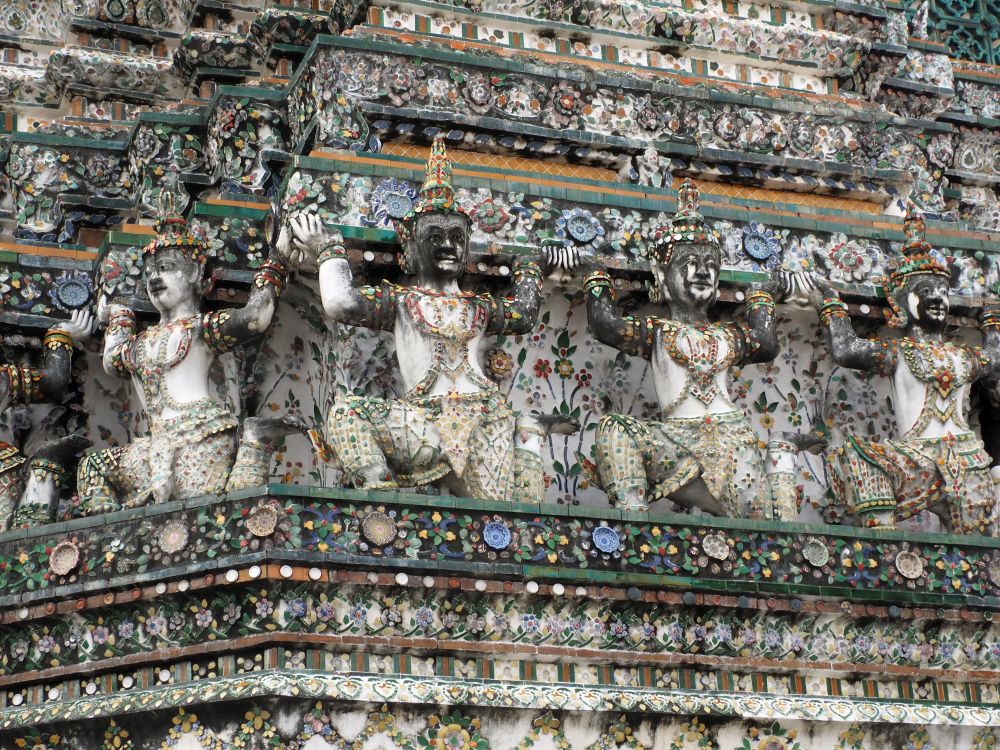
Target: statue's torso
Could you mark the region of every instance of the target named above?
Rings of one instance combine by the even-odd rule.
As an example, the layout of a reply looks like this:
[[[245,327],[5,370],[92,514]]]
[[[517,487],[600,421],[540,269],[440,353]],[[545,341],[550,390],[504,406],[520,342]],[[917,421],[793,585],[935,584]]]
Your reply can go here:
[[[171,323],[152,326],[136,335],[128,347],[126,357],[133,379],[150,420],[167,419],[184,414],[190,404],[210,398],[208,376],[215,354],[203,340],[201,333],[202,316],[197,315]]]
[[[651,360],[655,386],[663,417],[685,418],[730,412],[737,409],[728,395],[729,368],[737,361],[740,351],[734,326],[714,323],[700,325],[684,324],[667,320],[656,330]]]
[[[394,328],[398,359],[403,382],[410,397],[446,395],[450,392],[475,393],[495,387],[482,370],[478,354],[489,320],[489,309],[482,300],[471,294],[438,294],[416,289],[401,290],[398,312]]]
[[[893,403],[899,434],[904,438],[932,438],[963,433],[970,430],[967,421],[969,388],[982,367],[981,350],[974,347],[935,342],[919,342],[912,339],[901,339],[897,344],[896,368],[892,374],[893,392]]]

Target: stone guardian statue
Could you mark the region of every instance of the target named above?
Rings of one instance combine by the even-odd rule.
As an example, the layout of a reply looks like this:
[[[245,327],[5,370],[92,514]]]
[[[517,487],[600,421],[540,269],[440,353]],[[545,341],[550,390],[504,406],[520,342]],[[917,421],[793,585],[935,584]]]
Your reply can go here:
[[[287,278],[287,269],[275,249],[254,276],[247,303],[243,308],[200,312],[206,285],[207,243],[188,231],[184,219],[167,209],[156,225],[157,235],[143,250],[147,293],[161,317],[157,323],[139,331],[134,311],[124,305],[100,300],[98,317],[106,326],[103,360],[106,372],[132,379],[149,421],[149,434],[128,445],[101,450],[85,456],[78,469],[78,490],[83,514],[93,514],[264,484],[268,474],[273,440],[302,428],[294,419],[247,419],[237,446],[238,417],[210,393],[209,376],[214,359],[267,330]],[[277,243],[288,243],[287,230]]]
[[[947,330],[951,270],[925,239],[925,222],[911,204],[904,222],[904,258],[886,279],[885,288],[892,313],[889,326],[904,329],[901,339],[864,340],[855,334],[844,303],[828,284],[821,284],[824,295],[817,304],[834,361],[844,367],[872,372],[891,379],[891,398],[899,434],[898,438],[876,441],[854,435],[828,455],[833,489],[850,513],[857,514],[868,528],[893,528],[895,523],[927,509],[937,514],[952,533],[998,535],[997,506],[990,470],[991,461],[982,441],[968,425],[969,388],[975,380],[1000,374],[1000,309],[986,308],[981,319],[984,348],[950,342]]]
[[[526,333],[533,329],[541,301],[542,270],[537,260],[521,257],[513,265],[511,294],[502,297],[465,291],[458,286],[469,260],[470,217],[456,201],[451,181],[452,168],[442,139],[434,140],[422,188],[412,210],[395,225],[404,247],[402,268],[414,281],[406,286],[384,281],[378,286],[355,286],[342,241],[336,238],[326,243],[317,256],[322,304],[327,315],[337,322],[393,332],[406,395],[398,400],[347,395],[336,400],[328,416],[329,442],[350,483],[370,490],[442,484],[457,495],[504,501],[539,501],[545,496],[540,452],[543,439],[550,430],[571,430],[576,427],[557,417],[515,416],[507,399],[484,372],[479,351],[485,336]]]
[[[770,455],[767,465],[747,415],[732,402],[727,389],[730,367],[773,360],[778,351],[773,296],[767,287],[752,288],[746,296],[746,322],[713,322],[710,315],[717,300],[722,257],[719,241],[700,214],[698,189],[689,179],[679,187],[677,214],[656,232],[652,263],[655,296],[663,296],[669,307],[668,318],[624,316],[617,311],[611,277],[603,269],[591,273],[584,284],[590,330],[598,340],[627,354],[649,358],[662,416],[658,421],[643,421],[631,415],[605,415],[598,424],[595,437],[597,477],[617,508],[644,511],[652,502],[666,497],[682,507],[699,508],[716,516],[794,519],[798,512],[794,487],[788,486],[795,451],[806,443],[790,436],[774,444],[776,451],[787,455]],[[767,468],[775,469],[777,492],[773,494]],[[777,291],[777,282],[767,285]]]

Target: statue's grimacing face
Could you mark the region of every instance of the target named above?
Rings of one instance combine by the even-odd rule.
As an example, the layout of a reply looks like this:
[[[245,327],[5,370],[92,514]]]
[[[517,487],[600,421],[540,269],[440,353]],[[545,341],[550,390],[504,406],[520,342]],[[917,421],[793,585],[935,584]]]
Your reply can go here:
[[[145,268],[147,293],[151,302],[161,314],[172,311],[188,300],[196,300],[200,295],[202,270],[200,264],[186,257],[181,251],[174,249],[163,249],[148,259]]]
[[[682,244],[675,247],[669,264],[658,275],[664,297],[669,301],[686,307],[706,310],[716,302],[718,293],[721,252],[715,247],[705,244]]]
[[[950,307],[950,303],[948,295],[948,281],[942,277],[934,275],[917,275],[906,284],[904,301],[909,318],[912,322],[937,330],[945,326]]]
[[[469,227],[468,221],[464,216],[453,214],[431,214],[417,219],[414,240],[416,252],[411,254],[412,271],[419,279],[456,279],[464,273],[468,262],[468,249]]]

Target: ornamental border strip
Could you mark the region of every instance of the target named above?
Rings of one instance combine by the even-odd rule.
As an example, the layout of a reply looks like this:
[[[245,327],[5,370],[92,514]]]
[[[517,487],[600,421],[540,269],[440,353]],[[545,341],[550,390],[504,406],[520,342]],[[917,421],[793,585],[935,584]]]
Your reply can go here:
[[[0,731],[59,721],[96,718],[241,698],[284,697],[337,700],[371,703],[455,705],[503,708],[605,712],[624,711],[645,714],[697,714],[731,716],[747,719],[787,719],[906,724],[932,724],[979,727],[1000,725],[1000,710],[946,706],[923,706],[894,701],[865,700],[861,701],[793,697],[760,697],[721,692],[678,690],[576,688],[555,684],[529,686],[492,681],[389,677],[353,674],[319,675],[292,670],[272,670],[239,677],[221,678],[209,683],[151,688],[129,695],[106,696],[54,703],[43,707],[0,710]],[[568,705],[571,700],[578,701],[573,708]]]
[[[800,214],[792,216],[769,212],[766,205],[745,205],[731,202],[726,196],[705,192],[702,196],[701,214],[713,220],[755,223],[802,232],[843,233],[853,240],[880,240],[895,244],[905,240],[902,228],[895,217],[880,215],[871,217],[871,221],[852,222],[837,214],[827,214],[817,207],[803,205]],[[658,211],[670,214],[676,209],[676,196],[669,190],[625,183],[614,183],[570,177],[560,177],[556,186],[537,183],[537,178],[528,172],[508,170],[509,177],[500,193],[515,192],[518,185],[525,193],[555,200],[570,200],[579,205],[608,206],[624,209],[639,209],[654,214]],[[284,195],[296,172],[315,172],[330,177],[346,174],[383,178],[391,176],[420,186],[423,176],[423,164],[419,159],[385,154],[363,154],[372,163],[354,160],[352,154],[331,151],[310,155],[291,156],[279,189]],[[969,229],[958,234],[954,223],[930,221],[926,237],[943,252],[955,250],[968,252],[979,251],[994,254],[1000,232]],[[488,168],[463,163],[455,165],[454,187],[472,189],[486,187],[491,180],[480,176],[463,174],[464,171],[488,172]],[[367,241],[391,242],[395,231],[385,228],[383,238],[366,237]],[[601,187],[613,189],[617,194],[603,194],[597,191]]]
[[[116,670],[85,673],[67,680],[47,680],[24,685],[13,685],[5,694],[0,691],[0,711],[10,708],[40,708],[59,697],[65,701],[126,693],[144,686],[166,687],[212,680],[219,674],[226,676],[247,675],[266,670],[294,670],[320,674],[362,674],[379,677],[501,681],[508,685],[570,685],[578,689],[705,690],[745,696],[769,695],[780,698],[841,700],[851,702],[874,700],[1000,710],[997,700],[958,700],[947,691],[934,691],[940,683],[930,678],[919,683],[905,680],[893,681],[831,677],[812,680],[793,674],[760,673],[754,670],[732,671],[723,666],[697,671],[688,667],[650,668],[638,663],[590,664],[599,682],[566,679],[566,662],[539,662],[529,657],[494,661],[475,657],[477,675],[465,673],[454,665],[463,658],[451,653],[428,658],[426,653],[369,652],[356,650],[336,652],[327,650],[320,644],[312,643],[313,648],[297,650],[289,646],[206,654],[206,658],[193,660],[182,657],[165,665],[161,662],[122,665]],[[497,665],[520,675],[517,679],[494,675]],[[976,685],[948,683],[951,690],[975,691]],[[428,673],[413,665],[434,660],[433,672]],[[447,662],[452,670],[438,671]]]
[[[364,642],[405,651],[424,648],[428,642],[449,643],[450,652],[479,659],[506,643],[504,653],[521,658],[534,654],[540,661],[572,659],[563,681],[581,683],[573,663],[594,663],[595,658],[618,658],[622,665],[646,662],[654,669],[673,669],[698,656],[730,670],[767,669],[795,675],[820,670],[870,679],[887,670],[906,668],[908,679],[992,681],[1000,671],[1000,625],[959,621],[918,625],[908,618],[896,620],[844,612],[820,613],[683,605],[682,601],[658,602],[582,596],[522,597],[519,592],[489,592],[425,587],[415,580],[410,587],[365,580],[362,573],[353,582],[249,580],[238,586],[164,593],[41,616],[29,621],[10,621],[0,628],[0,675],[20,684],[77,674],[86,669],[114,670],[121,664],[139,664],[164,650],[184,655],[208,638],[220,652],[240,650],[258,638],[284,648],[297,639],[347,648]],[[952,702],[995,703],[966,696]]]
[[[539,62],[500,58],[486,60],[442,47],[415,47],[397,42],[377,41],[363,37],[349,37],[320,34],[314,40],[305,56],[287,84],[286,96],[312,71],[308,64],[315,56],[325,50],[364,52],[406,56],[429,61],[500,69],[513,73],[563,79],[594,84],[622,87],[621,77],[588,71],[586,65],[574,65],[578,70],[557,72]],[[917,130],[928,129],[946,133],[952,129],[948,124],[921,118],[909,118],[884,112],[873,106],[862,109],[838,103],[848,101],[831,99],[818,104],[812,97],[803,97],[807,101],[797,101],[797,97],[770,97],[757,92],[736,92],[717,89],[686,86],[671,78],[688,79],[695,76],[667,76],[664,80],[628,79],[629,87],[648,92],[675,96],[698,101],[762,106],[779,111],[793,113],[806,111],[829,117],[845,117],[851,121],[901,125]],[[705,84],[719,81],[709,77],[703,77]]]
[[[135,584],[136,576],[145,581],[185,576],[263,561],[302,562],[369,568],[463,572],[480,577],[519,577],[749,595],[766,594],[1000,609],[1000,540],[996,539],[728,519],[701,520],[678,514],[625,513],[609,508],[573,508],[531,503],[508,503],[331,488],[273,485],[223,496],[209,496],[0,534],[0,608]],[[57,574],[50,565],[57,545],[75,546],[78,562],[72,570]],[[113,549],[137,562],[127,574],[117,574],[107,553]],[[266,533],[251,528],[248,520],[260,513],[273,520]],[[364,528],[369,525],[392,529],[391,540],[374,536]]]

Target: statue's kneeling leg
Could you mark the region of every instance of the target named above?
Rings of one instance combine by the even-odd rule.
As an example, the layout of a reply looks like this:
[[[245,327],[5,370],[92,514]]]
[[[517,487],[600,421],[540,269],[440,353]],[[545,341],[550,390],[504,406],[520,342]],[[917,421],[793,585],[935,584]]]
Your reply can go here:
[[[646,465],[654,450],[653,442],[648,427],[637,419],[627,415],[606,415],[599,421],[595,435],[595,454],[598,476],[613,505],[624,510],[646,510],[648,506],[648,483]]]
[[[286,416],[277,418],[250,417],[244,420],[235,462],[226,485],[226,491],[233,491],[267,484],[270,477],[271,460],[277,441],[287,435],[306,431],[306,424],[297,416]]]
[[[177,447],[170,469],[172,476],[165,477],[164,486],[169,486],[172,490],[163,498],[154,498],[158,502],[173,499],[185,499],[202,495],[223,492],[234,465],[237,444],[236,429],[228,429],[202,437],[193,443]]]
[[[86,455],[79,463],[77,475],[77,489],[81,499],[80,515],[92,515],[115,511],[121,508],[120,494],[126,483],[126,477],[122,469],[122,459],[129,445],[95,451]]]
[[[995,535],[997,527],[997,504],[991,471],[984,467],[968,471],[963,484],[964,498],[955,498],[949,495],[950,515],[950,532],[958,534]]]
[[[91,441],[82,434],[72,434],[50,440],[39,447],[30,461],[25,485],[14,518],[14,525],[21,528],[53,522],[56,512],[61,490],[68,468],[72,466],[78,453],[91,445]]]
[[[328,418],[329,442],[347,478],[354,486],[372,489],[394,488],[398,486],[386,456],[386,448],[391,449],[391,439],[384,424],[388,411],[388,403],[381,399],[348,396],[336,401],[330,411]]]
[[[859,441],[853,438],[827,456],[828,464],[838,477],[837,486],[843,494],[841,498],[848,513],[859,517],[864,527],[889,529],[894,528],[898,503],[893,478],[863,454],[858,446]]]
[[[152,496],[152,488],[157,481],[151,461],[151,446],[149,438],[141,437],[127,445],[95,451],[84,456],[79,463],[77,473],[77,491],[81,500],[79,515],[91,515],[116,511],[126,507],[134,507],[147,503]]]
[[[21,460],[0,470],[0,533],[10,528],[16,507],[25,485],[25,479],[22,464],[24,458],[20,456]]]
[[[12,522],[12,527],[21,528],[51,523],[54,519],[62,482],[66,472],[60,464],[35,457],[29,464],[26,484]]]

